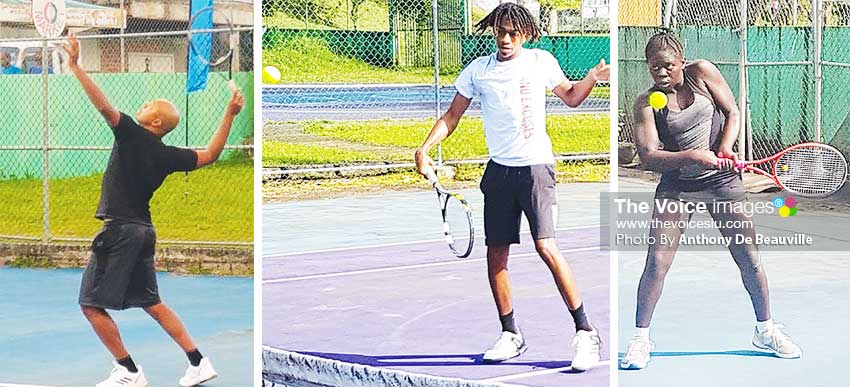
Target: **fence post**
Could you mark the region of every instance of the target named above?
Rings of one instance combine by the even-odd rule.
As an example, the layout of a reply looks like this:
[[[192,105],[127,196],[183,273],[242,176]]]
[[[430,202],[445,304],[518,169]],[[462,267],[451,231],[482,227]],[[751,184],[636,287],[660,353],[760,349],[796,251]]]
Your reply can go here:
[[[747,144],[748,131],[747,120],[747,102],[748,98],[747,83],[747,29],[748,25],[747,4],[747,0],[740,0],[739,4],[740,10],[739,16],[740,40],[739,71],[739,91],[738,102],[739,114],[738,157],[743,160],[752,158],[747,156],[752,154],[751,149],[748,153],[747,147],[752,144]]]
[[[434,47],[433,59],[434,67],[434,80],[435,102],[435,118],[439,120],[441,111],[440,104],[439,67],[440,67],[439,54],[439,31],[438,8],[438,0],[432,0],[432,20]],[[437,164],[442,165],[443,161],[442,148],[441,144],[438,144],[438,151]]]
[[[579,11],[580,29],[580,33],[582,36],[585,34],[584,15],[583,13],[584,9],[585,1],[581,0],[579,6]],[[556,20],[557,18],[557,11],[554,11],[556,15]]]
[[[814,49],[813,58],[815,81],[815,89],[814,142],[823,142],[822,129],[822,51],[824,8],[824,0],[814,0],[814,6],[815,12],[812,25],[814,30]]]
[[[42,144],[42,190],[43,200],[42,223],[42,243],[47,244],[50,240],[50,227],[49,178],[49,104],[47,58],[48,58],[47,49],[47,40],[43,38],[42,43],[42,119],[43,123]]]
[[[120,32],[122,35],[120,38],[120,57],[121,55],[120,61],[121,69],[120,73],[126,72],[125,61],[125,39],[123,35],[125,33],[126,21],[126,16],[121,23],[121,28]],[[125,11],[124,4],[124,0],[119,0],[119,6],[123,16]],[[191,26],[187,27],[191,29]]]
[[[664,17],[663,26],[666,28],[671,28],[671,27],[673,8],[674,2],[677,0],[666,0]]]

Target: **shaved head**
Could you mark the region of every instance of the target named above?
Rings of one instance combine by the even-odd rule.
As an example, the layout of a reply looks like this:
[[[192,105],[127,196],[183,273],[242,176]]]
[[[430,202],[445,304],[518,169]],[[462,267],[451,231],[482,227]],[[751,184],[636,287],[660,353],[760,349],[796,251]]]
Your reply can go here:
[[[144,103],[136,114],[136,119],[139,124],[155,134],[162,136],[166,135],[178,125],[180,120],[180,115],[175,105],[170,101],[163,99],[158,99]]]

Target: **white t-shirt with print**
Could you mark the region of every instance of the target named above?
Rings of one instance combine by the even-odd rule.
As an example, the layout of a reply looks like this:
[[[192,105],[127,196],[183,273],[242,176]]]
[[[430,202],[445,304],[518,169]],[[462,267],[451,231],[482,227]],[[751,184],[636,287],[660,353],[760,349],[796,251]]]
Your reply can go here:
[[[508,166],[525,166],[539,164],[554,164],[551,140],[546,132],[545,121],[546,89],[550,90],[563,82],[566,78],[555,57],[547,51],[538,49],[523,49],[518,57],[508,61],[498,61],[496,53],[476,59],[463,70],[455,82],[457,92],[467,98],[480,98],[484,124],[486,141],[490,158],[497,163]]]

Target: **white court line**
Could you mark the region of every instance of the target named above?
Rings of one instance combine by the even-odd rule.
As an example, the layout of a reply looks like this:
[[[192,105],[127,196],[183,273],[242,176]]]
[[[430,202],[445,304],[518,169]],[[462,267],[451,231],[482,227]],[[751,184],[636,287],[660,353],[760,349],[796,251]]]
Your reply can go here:
[[[382,244],[359,246],[353,246],[337,248],[286,253],[267,256],[263,256],[263,260],[287,257],[292,256],[314,254],[348,251],[366,249],[371,249],[409,245],[438,242],[445,242],[444,238],[432,239],[413,241],[398,242]],[[575,230],[597,228],[601,226],[601,224],[578,226],[562,228],[556,228],[555,231],[570,231]],[[531,231],[523,231],[520,235],[529,235]],[[479,235],[476,239],[477,240],[485,238]]]
[[[445,266],[485,261],[487,258],[478,258],[474,259],[458,259],[450,261],[411,265],[362,270],[314,275],[263,280],[261,284],[273,284],[318,279],[340,277],[354,275],[376,273],[400,270],[405,270]],[[600,251],[601,246],[591,246],[589,247],[561,250],[564,253],[590,251]],[[535,253],[529,253],[513,255],[512,259],[535,256],[539,254]]]
[[[551,374],[572,370],[571,366],[564,367],[544,370],[508,375],[500,377],[493,378],[481,380],[479,381],[483,382],[497,382],[508,381],[517,379],[530,377]],[[603,360],[596,364],[593,368],[601,366],[606,366],[610,364],[610,360]]]

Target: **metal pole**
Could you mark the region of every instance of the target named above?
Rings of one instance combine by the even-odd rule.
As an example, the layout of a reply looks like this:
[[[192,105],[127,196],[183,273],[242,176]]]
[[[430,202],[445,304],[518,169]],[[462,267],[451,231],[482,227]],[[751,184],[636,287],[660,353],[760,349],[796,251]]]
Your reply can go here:
[[[49,110],[48,76],[47,57],[48,59],[47,40],[42,40],[42,76],[42,118],[43,122],[42,145],[42,192],[43,200],[42,223],[42,243],[47,244],[50,240],[50,226],[49,175],[49,118],[48,114]]]
[[[441,114],[439,89],[439,69],[440,65],[439,56],[439,37],[438,0],[432,0],[432,17],[433,37],[434,53],[433,51],[434,73],[435,110],[435,115],[436,119],[439,119]],[[443,160],[441,144],[438,144],[438,151],[437,164],[442,166]]]
[[[580,3],[579,15],[580,19],[580,31],[581,35],[584,35],[585,31],[584,14],[584,8],[585,4],[584,0],[581,0]],[[556,22],[557,20],[557,11],[554,11],[556,15]]]
[[[663,27],[668,28],[672,27],[671,26],[672,15],[673,5],[675,1],[676,0],[667,0],[665,6],[665,12],[664,16]]]
[[[799,4],[799,0],[793,0],[792,3],[792,19],[790,25],[793,26],[797,25],[799,16],[798,13]]]
[[[823,141],[822,134],[822,53],[822,35],[824,12],[824,4],[823,0],[814,0],[815,12],[813,23],[814,34],[814,53],[813,53],[815,80],[815,111],[814,118],[815,122],[814,133],[814,141],[819,142]]]
[[[747,132],[748,128],[747,121],[747,103],[748,99],[747,84],[747,0],[740,0],[739,4],[740,10],[739,20],[740,38],[739,77],[739,89],[738,102],[739,114],[738,157],[741,159],[751,159],[752,150],[747,151],[748,145],[752,148],[752,144],[747,144]]]
[[[126,21],[126,16],[121,25],[121,32],[122,36],[120,38],[120,57],[121,73],[125,72],[125,39],[123,35],[125,33]],[[123,16],[124,12],[124,0],[120,0],[119,5]]]

